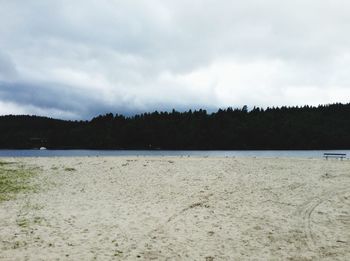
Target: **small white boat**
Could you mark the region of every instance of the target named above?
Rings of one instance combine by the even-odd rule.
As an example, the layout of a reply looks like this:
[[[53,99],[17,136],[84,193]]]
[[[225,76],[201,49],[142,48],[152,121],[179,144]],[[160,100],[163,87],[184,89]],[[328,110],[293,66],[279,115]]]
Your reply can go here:
[[[46,150],[46,147],[40,147],[40,150]]]

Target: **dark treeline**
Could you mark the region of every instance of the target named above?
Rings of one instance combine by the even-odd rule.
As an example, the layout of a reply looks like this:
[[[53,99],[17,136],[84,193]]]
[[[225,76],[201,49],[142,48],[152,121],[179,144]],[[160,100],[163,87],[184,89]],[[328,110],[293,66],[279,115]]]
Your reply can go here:
[[[291,107],[269,108],[265,109],[255,108],[249,111],[245,105],[242,109],[221,109],[214,113],[209,114],[204,110],[181,112],[160,112],[146,113],[129,117],[118,115],[108,114],[96,117],[89,121],[67,121],[35,116],[0,116],[0,149],[37,148],[43,146],[48,148],[65,149],[177,149],[185,150],[190,149],[200,150],[205,149],[309,149],[350,149],[350,103],[347,104],[336,104],[313,107],[308,106],[300,107]]]

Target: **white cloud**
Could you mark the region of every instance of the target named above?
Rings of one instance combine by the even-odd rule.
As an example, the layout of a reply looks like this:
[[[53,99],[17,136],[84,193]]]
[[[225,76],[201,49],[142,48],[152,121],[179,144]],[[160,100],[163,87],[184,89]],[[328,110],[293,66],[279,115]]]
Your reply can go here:
[[[23,114],[27,113],[25,109],[20,107],[19,105],[11,102],[4,102],[0,101],[0,115],[17,114]]]
[[[338,102],[348,102],[350,85],[348,70],[350,63],[350,37],[347,32],[350,28],[350,2],[343,0],[317,0],[284,2],[275,0],[260,1],[202,0],[186,1],[152,0],[110,1],[104,0],[64,1],[50,0],[13,1],[0,0],[0,100],[7,109],[0,112],[35,112],[66,117],[86,118],[110,110],[114,112],[133,112],[177,108],[181,109],[196,108],[212,108],[247,105],[251,106],[296,105]]]

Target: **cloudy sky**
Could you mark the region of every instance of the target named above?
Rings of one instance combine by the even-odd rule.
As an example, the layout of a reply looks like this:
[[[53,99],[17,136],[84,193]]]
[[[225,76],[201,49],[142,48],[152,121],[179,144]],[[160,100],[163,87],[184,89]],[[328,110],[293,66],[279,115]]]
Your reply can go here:
[[[226,106],[239,107],[245,104],[249,106],[312,105],[350,101],[350,0],[296,0],[292,1],[270,0],[190,0],[25,0],[0,0],[0,114],[34,114],[69,119],[86,119],[107,112],[129,114],[146,111],[175,109],[205,108],[211,110]]]

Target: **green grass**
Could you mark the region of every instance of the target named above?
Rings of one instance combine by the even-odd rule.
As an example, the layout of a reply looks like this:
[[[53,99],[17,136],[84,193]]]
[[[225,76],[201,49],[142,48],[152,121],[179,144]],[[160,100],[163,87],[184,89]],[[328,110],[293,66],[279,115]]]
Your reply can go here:
[[[17,219],[16,221],[17,225],[23,228],[25,228],[29,227],[30,222],[29,221],[28,219],[22,217],[22,218]]]
[[[0,160],[0,167],[8,165],[14,164],[14,162],[1,162]]]
[[[65,171],[76,171],[76,169],[75,168],[67,167],[66,166]]]
[[[34,176],[36,172],[32,169],[25,168],[24,166],[18,166],[17,164],[13,163],[4,162],[0,162],[0,202],[7,200],[13,199],[20,193],[33,191],[35,190],[34,186],[30,184],[30,179]],[[10,168],[7,167],[11,164]]]

